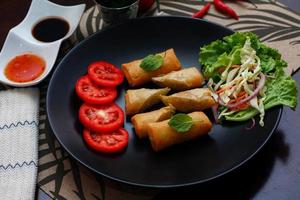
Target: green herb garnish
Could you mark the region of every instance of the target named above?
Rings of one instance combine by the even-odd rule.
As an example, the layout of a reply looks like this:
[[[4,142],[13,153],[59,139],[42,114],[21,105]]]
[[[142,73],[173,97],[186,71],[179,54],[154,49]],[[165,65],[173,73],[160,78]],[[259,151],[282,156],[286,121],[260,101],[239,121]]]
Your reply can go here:
[[[163,57],[159,55],[153,55],[151,54],[149,55],[143,59],[140,65],[140,67],[146,71],[154,71],[158,69],[162,66],[163,62]]]
[[[189,115],[181,113],[180,113],[173,116],[168,123],[171,127],[177,131],[177,132],[182,133],[189,131],[193,125],[193,122],[192,117],[189,116]]]

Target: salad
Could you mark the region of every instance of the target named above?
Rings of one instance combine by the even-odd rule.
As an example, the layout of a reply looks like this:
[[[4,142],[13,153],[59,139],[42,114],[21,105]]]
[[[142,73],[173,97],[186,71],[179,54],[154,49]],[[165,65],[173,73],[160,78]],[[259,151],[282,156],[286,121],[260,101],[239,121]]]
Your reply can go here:
[[[257,36],[253,33],[248,32],[244,33],[238,32],[232,35],[224,37],[223,40],[217,40],[205,46],[200,49],[200,57],[199,62],[202,63],[204,76],[208,81],[208,87],[213,91],[213,95],[218,104],[214,109],[214,113],[218,120],[241,121],[245,121],[250,119],[259,114],[260,117],[259,124],[264,127],[264,121],[265,111],[275,106],[281,105],[285,105],[295,109],[297,105],[297,83],[289,76],[285,75],[283,68],[287,67],[287,63],[281,58],[281,54],[275,49],[269,47],[260,42]]]

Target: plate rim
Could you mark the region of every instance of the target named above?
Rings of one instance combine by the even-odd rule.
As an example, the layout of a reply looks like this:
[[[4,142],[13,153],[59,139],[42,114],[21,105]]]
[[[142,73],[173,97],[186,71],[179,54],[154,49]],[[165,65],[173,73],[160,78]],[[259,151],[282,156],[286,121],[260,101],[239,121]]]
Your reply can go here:
[[[279,124],[282,115],[283,105],[272,108],[274,109],[278,109],[279,111],[276,121],[273,127],[268,136],[254,152],[244,160],[238,164],[223,172],[209,178],[204,179],[187,183],[177,184],[153,184],[137,183],[130,181],[120,179],[104,173],[97,170],[91,166],[83,162],[72,153],[64,144],[55,132],[53,127],[53,123],[49,114],[49,90],[51,89],[54,77],[57,72],[62,64],[68,57],[71,54],[75,51],[81,46],[88,41],[92,39],[103,32],[109,31],[119,25],[114,25],[97,31],[81,41],[76,45],[69,51],[63,57],[59,62],[56,67],[52,74],[48,85],[46,99],[46,112],[49,125],[53,134],[58,141],[60,145],[64,148],[71,157],[71,159],[75,159],[79,163],[93,172],[104,177],[117,182],[129,185],[134,186],[145,188],[156,188],[160,189],[177,188],[196,185],[204,183],[216,179],[225,175],[237,169],[246,163],[256,155],[264,146],[269,140],[277,128]],[[159,20],[162,18],[173,20],[191,20],[202,21],[202,23],[212,24],[212,25],[227,29],[234,33],[235,31],[220,24],[203,19],[199,19],[182,16],[149,16],[151,17],[135,18],[130,20],[126,22],[121,24],[122,25],[133,23],[137,21],[148,20]]]

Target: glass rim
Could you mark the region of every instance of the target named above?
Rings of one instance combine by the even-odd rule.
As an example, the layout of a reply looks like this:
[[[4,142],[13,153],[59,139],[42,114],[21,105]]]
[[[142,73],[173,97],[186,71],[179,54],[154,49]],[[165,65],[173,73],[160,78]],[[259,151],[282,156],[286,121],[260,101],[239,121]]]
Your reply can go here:
[[[120,10],[128,8],[134,5],[134,4],[138,4],[139,0],[135,0],[132,4],[126,6],[115,8],[104,6],[100,4],[100,3],[95,0],[93,0],[96,5],[109,10]]]

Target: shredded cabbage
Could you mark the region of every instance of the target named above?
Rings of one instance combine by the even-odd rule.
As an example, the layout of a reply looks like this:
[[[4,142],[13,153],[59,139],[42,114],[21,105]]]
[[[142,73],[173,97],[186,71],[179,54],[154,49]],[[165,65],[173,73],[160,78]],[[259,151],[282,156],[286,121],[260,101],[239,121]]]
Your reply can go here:
[[[252,95],[256,87],[256,85],[260,80],[261,76],[258,74],[263,73],[267,78],[265,85],[259,92],[256,97],[252,98],[249,102],[249,107],[241,110],[231,109],[221,106],[222,111],[219,115],[219,119],[223,117],[227,120],[236,121],[244,121],[250,119],[259,113],[260,119],[259,123],[262,127],[264,123],[265,110],[278,105],[286,105],[295,108],[297,104],[297,83],[289,76],[284,75],[283,69],[287,64],[281,57],[278,51],[267,46],[261,43],[258,38],[254,33],[242,33],[238,32],[230,36],[225,37],[201,48],[199,60],[203,66],[204,76],[210,78],[209,87],[214,92],[214,99],[220,98],[224,103],[234,104],[246,95]],[[221,74],[220,69],[224,69]]]

